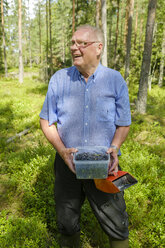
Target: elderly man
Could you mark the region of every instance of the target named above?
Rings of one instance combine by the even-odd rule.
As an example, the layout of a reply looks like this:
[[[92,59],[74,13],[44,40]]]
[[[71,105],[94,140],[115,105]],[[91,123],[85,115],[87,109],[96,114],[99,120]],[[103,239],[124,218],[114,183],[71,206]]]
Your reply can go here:
[[[88,25],[84,25],[79,27],[73,35],[71,42],[71,52],[74,66],[57,71],[51,78],[47,94],[40,116],[40,122],[42,130],[48,140],[53,146],[57,152],[55,162],[55,197],[58,229],[61,234],[61,247],[79,247],[80,231],[80,213],[85,197],[87,197],[92,209],[102,228],[109,237],[111,248],[124,248],[128,247],[128,220],[123,193],[111,194],[105,193],[95,188],[94,180],[84,180],[76,179],[75,171],[75,167],[73,163],[73,153],[77,152],[76,146],[107,146],[107,153],[111,153],[111,162],[109,166],[109,174],[118,170],[118,155],[120,155],[120,147],[125,140],[127,136],[131,122],[128,90],[125,82],[119,72],[103,66],[100,63],[101,56],[104,44],[104,35],[100,29]],[[57,123],[57,128],[54,124]]]

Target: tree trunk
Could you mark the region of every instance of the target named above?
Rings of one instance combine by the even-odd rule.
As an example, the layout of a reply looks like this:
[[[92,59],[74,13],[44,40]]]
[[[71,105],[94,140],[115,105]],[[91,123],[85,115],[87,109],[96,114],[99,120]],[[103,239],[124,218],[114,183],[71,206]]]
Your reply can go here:
[[[164,28],[163,36],[162,45],[162,50],[161,54],[162,52],[161,56],[160,67],[159,82],[158,83],[159,87],[162,87],[163,85],[163,81],[164,67],[165,52],[165,22],[163,26]]]
[[[138,13],[139,15],[138,10],[139,12],[138,7],[138,3],[137,1],[136,12],[136,17],[135,24],[134,35],[135,33],[134,38],[134,49],[136,46],[137,32],[138,24]]]
[[[107,44],[108,50],[107,54],[108,58],[107,61],[108,59],[108,65],[110,66],[115,63],[111,61],[113,61],[113,55],[112,57],[113,51],[112,53],[113,48],[112,41],[112,34],[113,18],[113,11],[112,4],[112,0],[110,0],[110,6],[111,6],[108,10],[108,18],[110,19],[106,21],[108,22],[109,20],[109,25],[108,26],[109,30],[109,34],[107,38]]]
[[[144,47],[143,58],[141,69],[141,73],[140,78],[138,95],[137,106],[137,111],[143,114],[144,113],[146,113],[147,99],[148,79],[149,72],[151,59],[152,45],[153,32],[155,19],[156,10],[156,6],[157,0],[149,0],[148,9],[148,14],[146,27],[146,31]]]
[[[28,1],[28,17],[29,27],[28,31],[29,37],[29,58],[30,66],[32,69],[32,59],[31,44],[31,26],[30,13],[30,9],[29,0]]]
[[[148,90],[151,91],[152,85],[152,80],[155,73],[155,69],[157,64],[157,55],[156,53],[156,58],[154,60],[155,62],[153,64],[154,64],[152,69],[152,54],[151,56],[151,59],[149,72],[148,79]],[[153,33],[153,41],[156,45],[156,38],[155,34],[157,31],[157,22],[154,26]]]
[[[155,70],[157,62],[157,56],[156,54],[155,62],[153,66],[152,71],[151,70],[151,64],[153,63],[150,63],[150,67],[148,79],[148,90],[151,91],[152,85],[152,80],[155,73]]]
[[[62,38],[62,61],[64,65],[65,61],[65,48],[66,47],[65,40],[65,32],[66,34],[65,27],[65,23],[63,23],[62,26],[63,31]]]
[[[50,67],[51,71],[50,72],[52,77],[53,73],[53,65],[52,61],[53,63],[52,48],[52,27],[51,12],[51,0],[49,0],[49,32],[50,46]]]
[[[45,81],[48,82],[48,52],[49,46],[48,41],[49,43],[48,39],[49,35],[48,37],[49,32],[48,27],[48,0],[46,0],[46,61],[45,76]]]
[[[3,58],[2,60],[3,56],[3,53],[1,45],[0,46],[0,74],[2,72],[4,68],[3,67]],[[1,27],[0,30],[0,44],[2,44],[2,36]],[[0,24],[1,22],[1,14],[0,16]]]
[[[124,42],[123,40],[124,46],[125,51],[126,49],[126,39],[128,31],[128,23],[129,9],[129,1],[131,0],[127,0],[126,9],[125,20],[124,35]]]
[[[100,28],[99,27],[100,15],[100,0],[96,0],[96,27]]]
[[[1,0],[1,21],[2,29],[3,43],[3,47],[4,59],[5,73],[5,77],[9,76],[8,75],[7,61],[6,54],[6,45],[5,36],[4,21],[4,17],[3,4],[3,0]]]
[[[130,0],[129,2],[129,6],[128,23],[128,30],[126,42],[126,49],[125,66],[125,72],[124,79],[127,80],[127,84],[129,84],[129,70],[130,60],[131,44],[132,28],[133,11],[134,7],[134,0]]]
[[[120,49],[124,48],[123,47],[123,20],[122,22],[123,18],[123,15],[124,3],[125,2],[121,1],[121,5],[120,18],[121,21],[120,24],[121,22],[120,26],[121,24],[120,29]]]
[[[107,15],[106,11],[107,13],[106,4],[106,0],[101,0],[102,5],[101,3],[102,20],[102,27],[104,34],[105,43],[104,50],[102,56],[102,64],[105,66],[107,66]]]
[[[115,47],[114,54],[114,58],[115,64],[114,62],[114,67],[116,67],[116,58],[117,46],[118,40],[119,26],[119,6],[120,2],[121,1],[117,0],[117,19],[116,30],[115,35],[116,33],[115,42]]]
[[[39,62],[42,63],[42,55],[41,40],[41,5],[40,0],[38,0],[38,8],[39,14],[38,18],[39,30]]]
[[[75,0],[73,0],[72,5],[73,3],[72,10],[72,36],[74,34],[75,30]]]
[[[19,82],[22,83],[23,83],[23,61],[22,46],[22,0],[19,0],[18,18],[18,22],[19,38]]]
[[[139,39],[139,47],[141,47],[142,39],[143,41],[142,37],[143,39],[143,21],[144,23],[143,15],[140,20],[140,26]]]

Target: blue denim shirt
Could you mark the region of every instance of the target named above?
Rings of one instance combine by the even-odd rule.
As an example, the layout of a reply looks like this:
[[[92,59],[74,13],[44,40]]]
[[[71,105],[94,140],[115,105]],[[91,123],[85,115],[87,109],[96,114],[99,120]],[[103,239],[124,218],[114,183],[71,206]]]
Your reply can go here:
[[[59,135],[64,144],[67,148],[71,147],[86,146],[105,146],[110,147],[117,126],[129,126],[131,123],[131,119],[129,99],[127,86],[120,73],[116,71],[99,64],[94,74],[89,78],[87,84],[84,79],[84,78],[80,73],[75,66],[57,71],[50,80],[48,90],[42,110],[40,114],[40,117],[49,121],[49,126],[57,122],[57,127]]]

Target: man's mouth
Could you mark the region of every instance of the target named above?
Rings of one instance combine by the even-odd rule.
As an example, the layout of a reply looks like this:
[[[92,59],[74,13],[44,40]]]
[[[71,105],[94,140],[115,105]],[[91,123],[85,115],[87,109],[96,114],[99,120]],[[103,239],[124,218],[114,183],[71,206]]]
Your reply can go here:
[[[77,54],[73,55],[73,58],[78,58],[82,56],[80,55]]]

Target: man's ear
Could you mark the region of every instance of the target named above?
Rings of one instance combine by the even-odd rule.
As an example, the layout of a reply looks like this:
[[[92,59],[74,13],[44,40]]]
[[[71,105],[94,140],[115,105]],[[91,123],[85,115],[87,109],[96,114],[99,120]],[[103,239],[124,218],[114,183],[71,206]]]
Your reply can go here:
[[[96,55],[99,56],[101,55],[103,48],[103,44],[101,43],[99,43],[96,50]]]

